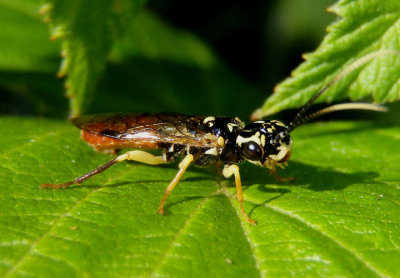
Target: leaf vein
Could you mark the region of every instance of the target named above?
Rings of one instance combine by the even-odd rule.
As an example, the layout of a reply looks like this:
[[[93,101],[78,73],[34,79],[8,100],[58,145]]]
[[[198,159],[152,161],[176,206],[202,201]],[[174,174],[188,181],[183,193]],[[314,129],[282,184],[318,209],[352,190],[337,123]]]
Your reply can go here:
[[[294,220],[299,223],[301,223],[314,231],[318,233],[325,238],[328,239],[336,245],[347,253],[351,255],[367,268],[380,277],[387,277],[381,271],[369,263],[359,254],[354,250],[344,244],[338,240],[332,237],[328,234],[322,231],[316,226],[299,216],[292,213],[281,208],[268,205],[264,203],[264,207],[265,207],[273,211],[286,216]],[[262,204],[260,204],[251,200],[246,200],[246,201],[258,206]]]
[[[39,243],[43,241],[47,236],[49,236],[54,227],[62,220],[68,216],[70,216],[71,211],[72,211],[78,207],[90,196],[106,188],[106,185],[111,182],[127,175],[131,171],[125,171],[122,175],[118,175],[114,178],[108,180],[110,181],[104,183],[104,185],[89,192],[85,195],[72,206],[66,210],[65,214],[62,214],[56,219],[52,223],[48,230],[43,233],[37,240],[33,242],[28,250],[8,271],[3,277],[8,277],[14,273],[23,263],[28,257],[35,253],[35,249]]]
[[[173,248],[175,244],[179,238],[183,233],[192,219],[193,219],[194,215],[197,214],[204,205],[214,196],[220,193],[222,189],[217,189],[217,190],[213,192],[204,198],[194,210],[189,214],[187,219],[180,229],[179,230],[175,235],[174,239],[172,240],[170,244],[162,255],[160,259],[153,269],[151,271],[148,277],[154,277],[155,275],[161,267],[164,261],[166,261],[168,254]]]
[[[258,258],[255,254],[256,244],[251,241],[249,236],[246,230],[244,225],[245,225],[241,220],[240,222],[243,230],[244,235],[249,245],[250,250],[252,251],[251,253],[253,258],[255,262],[255,267],[261,278],[262,277],[263,277],[260,266],[260,263],[262,260]],[[221,184],[221,185],[223,192],[235,210],[240,221],[240,215],[240,213],[241,213],[234,204],[232,200],[234,198],[233,194],[231,194],[226,185]]]

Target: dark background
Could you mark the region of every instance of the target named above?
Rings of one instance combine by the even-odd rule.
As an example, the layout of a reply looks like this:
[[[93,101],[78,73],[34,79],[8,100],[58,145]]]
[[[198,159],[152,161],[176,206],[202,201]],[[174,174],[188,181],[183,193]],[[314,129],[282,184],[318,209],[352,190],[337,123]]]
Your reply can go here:
[[[148,1],[145,9],[170,28],[179,32],[186,32],[204,43],[218,59],[218,65],[206,69],[178,63],[171,59],[152,59],[139,55],[127,56],[119,61],[111,60],[96,88],[96,93],[87,113],[128,112],[157,112],[164,111],[194,114],[237,115],[247,120],[252,111],[261,106],[276,84],[288,76],[302,60],[302,54],[316,49],[326,33],[326,27],[337,18],[334,14],[326,12],[326,8],[333,4],[334,0],[320,0],[240,1],[196,1]],[[68,101],[65,97],[64,80],[55,77],[60,61],[59,52],[50,54],[47,58],[55,71],[36,71],[0,70],[0,114],[30,115],[68,119]],[[147,35],[156,37],[161,35],[149,31]],[[42,28],[48,28],[44,23]]]
[[[167,1],[150,1],[147,8],[154,11],[164,19],[176,26],[189,30],[207,42],[225,62],[243,77],[262,86],[270,87],[289,75],[292,70],[302,61],[301,55],[316,49],[326,32],[326,26],[335,20],[335,15],[324,11],[336,1],[330,0],[313,1],[309,0],[290,0],[262,1],[258,0],[249,2],[243,1],[202,1],[196,4],[189,1]]]

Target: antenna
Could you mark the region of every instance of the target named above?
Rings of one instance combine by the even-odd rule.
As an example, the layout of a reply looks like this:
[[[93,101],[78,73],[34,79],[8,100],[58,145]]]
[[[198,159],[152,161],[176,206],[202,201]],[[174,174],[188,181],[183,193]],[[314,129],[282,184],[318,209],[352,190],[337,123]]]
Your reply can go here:
[[[321,110],[304,117],[304,115],[319,97],[337,82],[341,80],[345,76],[351,72],[355,70],[369,62],[375,58],[383,55],[394,54],[400,56],[400,52],[393,50],[378,50],[364,56],[354,62],[347,67],[338,74],[325,86],[310,99],[307,103],[303,105],[290,123],[289,122],[288,128],[285,132],[281,132],[274,140],[276,142],[281,138],[283,138],[296,128],[298,126],[310,120],[322,115],[335,111],[354,109],[369,110],[383,112],[388,110],[384,107],[376,104],[356,103],[349,103],[334,105]]]
[[[368,110],[378,112],[387,112],[389,108],[379,105],[380,104],[366,103],[341,103],[343,104],[338,104],[327,107],[320,110],[316,112],[314,112],[304,117],[303,118],[302,122],[308,122],[313,119],[332,112],[347,110]]]
[[[299,111],[293,119],[289,124],[288,133],[292,131],[298,126],[318,116],[335,111],[341,110],[354,109],[358,109],[378,111],[383,111],[371,108],[374,104],[365,105],[361,106],[360,105],[356,108],[351,107],[347,104],[346,108],[338,109],[330,111],[326,111],[322,112],[324,109],[318,112],[314,113],[313,112],[314,116],[303,117],[303,116],[319,97],[337,82],[341,80],[346,75],[364,65],[377,57],[389,54],[393,54],[400,55],[399,51],[391,50],[378,50],[364,56],[357,60],[351,64],[337,75],[325,86],[317,93],[305,104],[301,107]],[[381,107],[383,110],[383,106],[378,106]]]

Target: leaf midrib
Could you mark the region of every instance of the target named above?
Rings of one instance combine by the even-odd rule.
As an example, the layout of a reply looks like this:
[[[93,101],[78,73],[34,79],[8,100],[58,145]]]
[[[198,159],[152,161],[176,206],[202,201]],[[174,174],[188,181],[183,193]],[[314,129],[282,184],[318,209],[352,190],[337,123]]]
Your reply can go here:
[[[236,212],[240,222],[245,238],[249,245],[250,250],[252,251],[251,253],[254,260],[256,269],[259,274],[260,277],[263,277],[262,272],[260,266],[259,258],[255,255],[255,246],[253,242],[250,238],[247,231],[246,225],[250,225],[249,224],[242,222],[240,215],[241,213],[239,209],[237,208],[233,202],[233,200],[235,197],[229,190],[226,184],[221,183],[220,185],[222,188],[224,194],[227,198]],[[248,202],[247,201],[246,198],[244,196],[244,201]]]

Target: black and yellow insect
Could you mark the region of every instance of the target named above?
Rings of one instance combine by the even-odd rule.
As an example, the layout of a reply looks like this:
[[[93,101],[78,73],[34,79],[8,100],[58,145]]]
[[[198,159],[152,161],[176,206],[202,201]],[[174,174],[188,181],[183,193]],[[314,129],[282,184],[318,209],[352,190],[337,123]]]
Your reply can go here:
[[[237,118],[206,116],[193,116],[177,114],[154,114],[129,115],[119,114],[100,116],[85,116],[72,119],[72,123],[82,130],[82,138],[99,151],[115,151],[125,148],[162,149],[162,155],[157,156],[142,150],[132,150],[120,155],[95,169],[69,182],[58,184],[43,184],[42,188],[64,188],[74,184],[79,184],[115,164],[125,160],[131,160],[153,165],[170,163],[179,157],[183,157],[179,165],[179,171],[169,184],[161,201],[158,210],[159,214],[164,214],[164,206],[168,196],[176,186],[189,165],[209,166],[218,163],[225,164],[222,173],[226,178],[234,176],[236,185],[237,197],[243,217],[249,224],[256,224],[246,213],[244,209],[241,179],[238,164],[245,160],[259,166],[267,168],[279,181],[287,181],[293,178],[279,178],[275,167],[287,162],[291,155],[292,145],[291,131],[301,124],[320,115],[334,111],[348,109],[365,109],[379,111],[384,111],[383,107],[371,104],[345,104],[335,105],[304,117],[305,113],[318,97],[336,81],[342,77],[339,76],[315,95],[299,111],[293,120],[287,125],[277,120],[261,120],[246,124]]]

